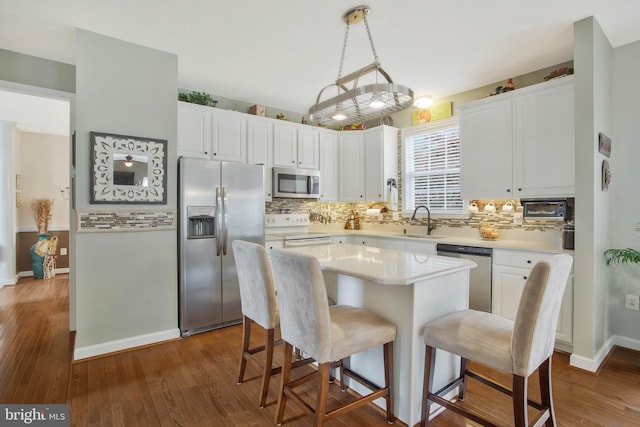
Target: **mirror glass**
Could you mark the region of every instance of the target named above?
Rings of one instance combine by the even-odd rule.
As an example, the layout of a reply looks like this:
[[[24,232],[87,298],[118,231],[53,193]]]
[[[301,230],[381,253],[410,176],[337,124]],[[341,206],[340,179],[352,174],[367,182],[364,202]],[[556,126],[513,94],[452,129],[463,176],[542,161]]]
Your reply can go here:
[[[123,185],[148,187],[148,156],[134,155],[122,153],[114,153],[112,165],[113,171],[113,181],[114,185]]]
[[[91,203],[166,203],[166,153],[167,141],[163,140],[120,135],[90,132],[91,148]]]

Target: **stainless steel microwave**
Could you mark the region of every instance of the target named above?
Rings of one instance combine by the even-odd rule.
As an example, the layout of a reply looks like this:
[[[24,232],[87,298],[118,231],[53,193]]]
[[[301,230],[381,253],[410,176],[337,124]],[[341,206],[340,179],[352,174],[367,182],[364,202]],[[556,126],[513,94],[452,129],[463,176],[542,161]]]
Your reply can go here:
[[[523,217],[533,219],[565,220],[571,219],[571,215],[568,212],[567,199],[521,199],[521,203],[523,208]]]
[[[273,197],[288,198],[319,198],[320,193],[319,189],[320,173],[318,170],[291,168],[285,168],[273,167]]]

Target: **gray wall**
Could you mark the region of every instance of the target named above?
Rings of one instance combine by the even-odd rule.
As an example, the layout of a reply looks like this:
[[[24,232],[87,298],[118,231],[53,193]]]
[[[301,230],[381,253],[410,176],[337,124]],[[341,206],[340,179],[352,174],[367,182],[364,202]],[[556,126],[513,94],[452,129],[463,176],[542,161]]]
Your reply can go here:
[[[177,208],[176,150],[177,124],[177,56],[77,29],[76,101],[77,150],[76,191],[76,205],[78,209],[94,208],[119,210],[125,208]],[[76,252],[72,272],[75,276],[76,333],[76,351],[91,346],[177,329],[177,267],[176,230],[160,231],[109,233],[74,233]],[[156,138],[168,140],[167,176],[168,188],[167,205],[89,205],[90,131]]]
[[[605,265],[603,252],[612,245],[612,192],[601,191],[601,166],[605,157],[597,152],[598,133],[603,132],[615,141],[612,129],[612,90],[613,50],[597,21],[591,16],[574,24],[574,61],[576,72],[575,82],[576,166],[576,234],[574,298],[574,354],[571,362],[582,360],[601,361],[605,342],[611,335],[608,316],[608,294],[609,270]]]
[[[0,49],[0,80],[9,81],[26,85],[35,86],[67,92],[75,93],[75,67],[71,65]]]
[[[638,96],[640,92],[640,41],[614,49],[613,83],[614,81],[613,97],[614,134],[612,140],[611,166],[613,178],[610,189],[613,193],[615,209],[614,222],[613,247],[620,248],[629,247],[639,249],[640,232],[634,231],[640,220],[640,197],[638,197],[638,183],[640,183],[640,169],[637,164],[640,157],[640,145],[637,140],[640,133],[640,122],[638,118]],[[610,289],[610,311],[613,334],[635,340],[640,342],[640,311],[631,311],[624,308],[625,294],[640,295],[640,265],[626,265],[610,267],[613,278]]]

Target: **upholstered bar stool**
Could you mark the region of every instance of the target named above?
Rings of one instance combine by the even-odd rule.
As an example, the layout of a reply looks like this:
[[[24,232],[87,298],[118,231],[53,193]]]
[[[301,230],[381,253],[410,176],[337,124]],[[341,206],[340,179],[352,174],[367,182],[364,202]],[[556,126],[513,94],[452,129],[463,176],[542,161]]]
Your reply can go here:
[[[386,398],[386,415],[388,423],[394,422],[393,407],[393,344],[396,334],[396,326],[375,314],[363,309],[342,305],[329,306],[325,284],[319,261],[313,257],[284,250],[273,250],[270,255],[278,297],[281,334],[285,343],[280,392],[275,422],[280,426],[282,422],[287,400],[291,398],[305,408],[314,412],[314,426],[322,426],[324,422],[381,397]],[[359,382],[371,390],[369,394],[340,407],[327,411],[327,399],[331,364],[352,355],[382,345],[383,349],[385,385],[380,388],[341,365],[341,373]],[[294,346],[318,361],[318,370],[292,381],[290,373],[292,364],[292,350]],[[308,405],[293,389],[315,377],[319,377],[320,384],[315,406]],[[344,388],[345,376],[340,376]]]
[[[531,425],[556,426],[553,404],[551,381],[551,359],[554,347],[556,327],[563,295],[572,265],[572,257],[566,254],[555,255],[549,262],[539,262],[533,268],[525,284],[515,321],[488,313],[471,310],[459,311],[433,320],[425,325],[424,338],[426,346],[424,384],[421,426],[428,426],[429,411],[432,403],[436,403],[454,411],[473,421],[485,426],[495,426],[491,422],[453,402],[441,397],[458,386],[458,400],[465,400],[467,377],[473,378],[499,391],[512,396],[515,427],[528,426],[528,404],[540,411]],[[441,390],[432,391],[436,352],[436,348],[461,356],[460,376]],[[467,365],[470,360],[513,375],[511,390],[471,371]],[[538,368],[542,403],[528,399],[527,392],[528,377]]]
[[[271,376],[280,372],[280,367],[272,368],[275,340],[275,329],[279,324],[278,306],[270,263],[266,249],[259,244],[235,239],[232,243],[235,262],[238,276],[243,317],[242,350],[238,376],[238,384],[243,383],[247,360],[257,353],[264,352],[262,383],[259,405],[262,409],[265,404]],[[251,324],[255,323],[265,330],[265,343],[261,346],[250,348]]]

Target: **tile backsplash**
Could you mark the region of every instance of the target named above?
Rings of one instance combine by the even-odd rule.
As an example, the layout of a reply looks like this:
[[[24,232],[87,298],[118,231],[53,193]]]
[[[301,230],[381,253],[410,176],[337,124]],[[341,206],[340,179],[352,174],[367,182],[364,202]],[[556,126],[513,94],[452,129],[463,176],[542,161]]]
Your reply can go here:
[[[370,203],[319,202],[312,200],[288,199],[275,199],[271,202],[266,202],[265,213],[308,213],[313,222],[319,222],[320,215],[327,217],[332,217],[331,222],[343,224],[347,221],[352,211],[359,213],[361,226],[366,229],[366,224],[421,225],[426,225],[426,219],[420,219],[412,221],[407,217],[400,216],[398,220],[394,221],[392,212],[387,212],[383,214],[381,222],[375,217],[365,215],[365,211],[369,208]],[[514,224],[514,214],[521,214],[522,208],[517,200],[474,200],[480,210],[463,218],[436,219],[437,226],[444,226],[456,228],[468,228],[477,229],[481,223],[488,223],[501,230],[540,231],[561,230],[564,222],[560,220],[528,220],[519,225]],[[496,207],[496,213],[488,213],[483,211],[484,205],[490,202],[494,202]],[[514,208],[512,212],[501,212],[502,204],[512,201]],[[319,215],[310,215],[317,212]]]

